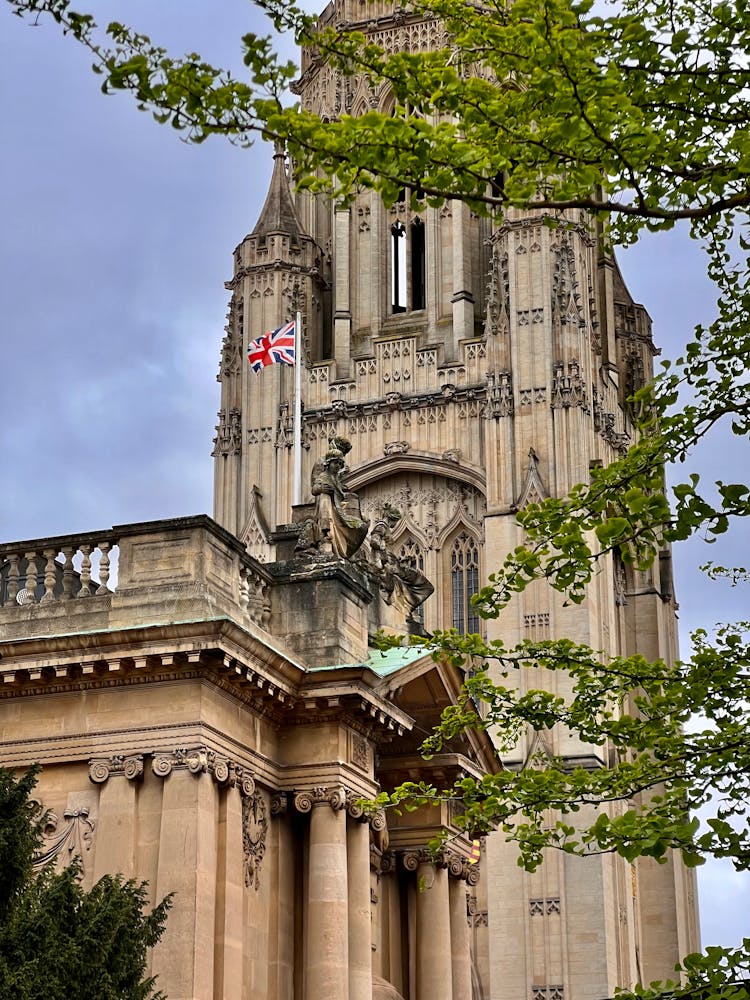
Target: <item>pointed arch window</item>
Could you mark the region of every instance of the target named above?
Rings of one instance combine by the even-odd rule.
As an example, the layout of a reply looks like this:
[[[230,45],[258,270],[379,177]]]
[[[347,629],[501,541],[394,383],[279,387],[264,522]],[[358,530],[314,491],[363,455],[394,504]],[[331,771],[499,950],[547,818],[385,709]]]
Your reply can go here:
[[[479,632],[479,617],[470,600],[479,591],[479,554],[476,540],[466,532],[462,532],[456,538],[451,549],[451,584],[452,606],[452,627],[463,634]]]
[[[421,572],[424,573],[424,569],[425,563],[423,550],[418,542],[412,538],[407,537],[401,545],[398,554],[398,558],[412,565]],[[424,624],[424,604],[420,604],[413,612],[412,617],[423,626]]]

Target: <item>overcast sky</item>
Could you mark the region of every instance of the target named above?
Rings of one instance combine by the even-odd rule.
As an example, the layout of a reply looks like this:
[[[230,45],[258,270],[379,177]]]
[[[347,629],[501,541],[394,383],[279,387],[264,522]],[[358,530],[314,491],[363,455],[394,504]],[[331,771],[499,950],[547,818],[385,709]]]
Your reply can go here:
[[[0,3],[0,99],[3,117],[0,198],[0,389],[4,402],[0,424],[0,541],[6,541],[108,527],[115,524],[212,511],[211,441],[220,397],[216,374],[228,296],[223,282],[231,276],[232,251],[258,218],[270,172],[270,154],[264,146],[242,151],[219,139],[190,147],[170,127],[158,126],[126,95],[104,98],[86,53],[47,22],[32,28]],[[676,355],[696,322],[711,320],[713,299],[699,250],[682,232],[651,237],[620,258],[633,297],[645,304],[654,319],[655,338],[667,357]],[[266,31],[244,0],[123,0],[95,4],[100,22],[119,18],[180,53],[194,49],[217,64],[241,68],[239,38],[244,31]],[[750,565],[750,543],[746,529],[719,546],[692,543],[676,552],[676,580],[684,650],[690,628],[748,615],[739,593],[703,580],[696,567],[709,558],[729,564]],[[703,944],[737,944],[750,933],[748,880],[715,863],[700,871]],[[700,455],[700,469],[708,478],[742,479],[749,467],[746,445],[723,437]]]

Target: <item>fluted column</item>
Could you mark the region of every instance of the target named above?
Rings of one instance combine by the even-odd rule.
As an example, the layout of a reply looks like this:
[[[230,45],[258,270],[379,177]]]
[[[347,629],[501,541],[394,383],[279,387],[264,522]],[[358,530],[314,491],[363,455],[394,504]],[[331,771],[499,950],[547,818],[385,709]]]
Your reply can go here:
[[[354,806],[350,811],[347,828],[348,906],[349,1000],[372,1000],[372,937],[371,920],[369,826],[361,817],[361,810]]]
[[[452,1000],[451,939],[448,873],[445,867],[428,860],[420,860],[417,865],[416,930],[416,1000]],[[409,863],[405,858],[407,868],[413,867]]]
[[[472,1000],[472,987],[470,941],[470,936],[467,916],[466,883],[461,877],[453,877],[452,871],[449,883],[450,922],[453,1000]]]
[[[308,876],[308,897],[306,903],[306,960],[305,993],[307,1000],[349,1000],[348,939],[348,887],[345,795],[342,789],[334,789],[325,797],[315,798],[312,793],[301,793],[295,797],[295,806],[300,812],[311,812],[310,821]]]

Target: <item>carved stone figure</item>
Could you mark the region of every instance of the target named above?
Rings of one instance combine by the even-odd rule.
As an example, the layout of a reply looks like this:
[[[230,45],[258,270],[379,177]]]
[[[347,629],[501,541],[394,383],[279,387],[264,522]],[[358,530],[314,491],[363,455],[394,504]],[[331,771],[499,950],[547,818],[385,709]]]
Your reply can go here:
[[[410,558],[398,558],[389,548],[393,541],[392,530],[400,518],[400,512],[392,507],[388,506],[384,509],[383,517],[375,522],[369,535],[370,558],[364,569],[369,575],[377,580],[381,592],[386,603],[395,607],[409,619],[413,617],[414,611],[434,592],[434,586],[416,566]]]
[[[311,490],[315,503],[314,515],[305,522],[296,547],[297,551],[309,552],[314,551],[331,552],[339,558],[350,559],[361,546],[367,534],[369,523],[362,515],[357,494],[345,488],[343,480],[347,470],[345,457],[351,449],[351,443],[343,437],[330,438],[329,448],[325,455],[314,464],[311,477]]]

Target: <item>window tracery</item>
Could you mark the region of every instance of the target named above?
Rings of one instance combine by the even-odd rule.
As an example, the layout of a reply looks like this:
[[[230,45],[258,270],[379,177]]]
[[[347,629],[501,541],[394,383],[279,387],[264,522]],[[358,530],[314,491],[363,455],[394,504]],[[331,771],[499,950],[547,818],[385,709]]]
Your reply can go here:
[[[479,632],[480,624],[477,612],[470,600],[479,591],[479,552],[476,540],[464,530],[455,539],[450,551],[451,573],[452,627],[462,634]]]

